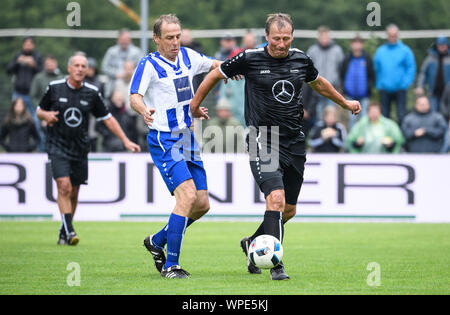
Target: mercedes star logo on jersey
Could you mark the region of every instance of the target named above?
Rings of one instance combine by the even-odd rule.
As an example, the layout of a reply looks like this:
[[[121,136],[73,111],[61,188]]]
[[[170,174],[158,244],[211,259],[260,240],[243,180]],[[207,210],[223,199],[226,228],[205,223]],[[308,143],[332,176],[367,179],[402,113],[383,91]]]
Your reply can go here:
[[[280,80],[274,84],[272,90],[274,98],[281,103],[286,104],[291,102],[294,97],[295,93],[295,89],[294,85],[290,82],[286,80]]]
[[[81,125],[83,119],[81,111],[77,108],[73,107],[69,108],[64,112],[64,118],[66,125],[68,125],[70,127],[75,128]]]

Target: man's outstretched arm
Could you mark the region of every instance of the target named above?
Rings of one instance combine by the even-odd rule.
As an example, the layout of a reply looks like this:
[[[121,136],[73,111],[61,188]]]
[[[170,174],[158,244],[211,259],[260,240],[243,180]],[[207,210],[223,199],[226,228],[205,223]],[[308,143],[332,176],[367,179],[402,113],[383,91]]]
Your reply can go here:
[[[315,91],[321,95],[331,100],[343,108],[350,111],[355,115],[359,114],[361,110],[361,106],[359,102],[351,100],[347,100],[334,88],[330,82],[322,77],[320,76],[314,81],[308,84]]]
[[[103,121],[107,128],[116,136],[121,140],[124,145],[125,148],[130,151],[134,153],[138,153],[141,151],[139,146],[133,142],[128,139],[123,130],[115,118],[111,116]]]
[[[227,79],[221,72],[220,68],[216,68],[207,75],[197,90],[190,104],[190,109],[192,114],[194,118],[200,118],[209,119],[209,117],[205,111],[200,108],[201,104],[205,98],[212,89],[220,80]]]

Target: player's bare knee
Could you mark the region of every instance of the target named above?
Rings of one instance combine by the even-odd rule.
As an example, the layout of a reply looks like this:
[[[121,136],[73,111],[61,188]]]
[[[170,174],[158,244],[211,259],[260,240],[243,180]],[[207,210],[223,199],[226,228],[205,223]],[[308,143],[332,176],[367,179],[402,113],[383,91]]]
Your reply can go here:
[[[57,181],[58,194],[65,197],[71,197],[72,195],[72,186],[70,182],[71,181]]]
[[[283,191],[274,191],[268,196],[267,200],[268,206],[271,210],[277,211],[284,212],[285,206],[286,205],[285,200],[285,196]]]
[[[197,197],[195,189],[189,189],[184,191],[181,198],[183,203],[184,205],[185,203],[186,208],[191,209],[193,208],[196,202]]]

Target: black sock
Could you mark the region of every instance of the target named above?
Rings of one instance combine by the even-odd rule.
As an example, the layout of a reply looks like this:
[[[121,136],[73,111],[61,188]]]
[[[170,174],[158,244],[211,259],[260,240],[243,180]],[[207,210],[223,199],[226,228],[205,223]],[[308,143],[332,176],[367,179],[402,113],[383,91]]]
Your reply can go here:
[[[251,242],[257,237],[264,234],[264,223],[261,223],[257,230],[256,231],[250,238],[250,242]]]
[[[62,223],[60,227],[59,233],[60,237],[66,237],[66,233],[64,225],[64,223]]]
[[[264,234],[267,234],[275,237],[281,242],[283,241],[284,231],[284,225],[282,221],[282,212],[268,210],[265,212],[263,224],[264,228]]]
[[[67,235],[72,232],[74,232],[74,229],[72,223],[72,214],[63,214],[62,217],[62,223],[64,227],[66,235]]]

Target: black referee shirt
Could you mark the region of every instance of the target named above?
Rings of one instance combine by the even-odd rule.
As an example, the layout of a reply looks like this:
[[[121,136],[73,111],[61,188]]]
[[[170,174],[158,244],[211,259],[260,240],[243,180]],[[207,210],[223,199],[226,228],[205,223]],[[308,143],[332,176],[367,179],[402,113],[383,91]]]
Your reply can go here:
[[[48,87],[46,92],[41,101],[39,107],[46,111],[59,111],[58,117],[59,121],[52,127],[48,127],[46,148],[49,156],[56,156],[76,160],[86,159],[89,150],[89,140],[88,135],[89,115],[90,111],[98,120],[104,120],[112,116],[104,103],[97,87],[85,82],[80,89],[76,89],[70,86],[65,79],[51,82]]]
[[[302,98],[302,86],[303,82],[309,83],[317,79],[318,73],[311,60],[303,51],[296,49],[290,49],[289,54],[286,58],[279,59],[271,57],[266,48],[249,49],[226,61],[220,67],[221,73],[228,78],[238,75],[244,75],[246,80],[245,89],[245,118],[247,126],[262,127],[279,126],[280,140],[293,143],[306,140],[302,130],[303,109]]]

